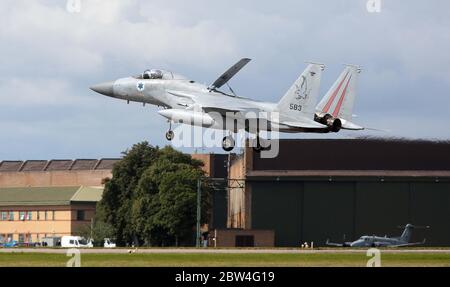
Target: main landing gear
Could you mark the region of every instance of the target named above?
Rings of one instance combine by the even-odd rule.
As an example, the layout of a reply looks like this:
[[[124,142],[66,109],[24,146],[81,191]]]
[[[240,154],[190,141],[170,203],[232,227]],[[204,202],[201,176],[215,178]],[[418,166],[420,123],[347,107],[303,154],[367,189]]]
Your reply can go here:
[[[264,150],[270,150],[271,147],[270,140],[261,139],[260,137],[257,137],[255,141],[257,142],[249,143],[251,147],[252,145],[254,150],[254,151],[258,153]],[[233,150],[235,146],[235,142],[234,138],[230,135],[225,137],[224,137],[222,141],[222,147],[224,151],[229,152]]]
[[[222,148],[227,152],[229,152],[233,150],[235,146],[235,141],[233,137],[231,136],[227,136],[223,138],[222,143]]]
[[[257,153],[258,153],[264,150],[270,150],[271,146],[270,140],[260,139],[262,138],[258,137],[256,139],[256,144],[257,145],[253,146],[253,150]],[[262,144],[263,143],[265,144]]]

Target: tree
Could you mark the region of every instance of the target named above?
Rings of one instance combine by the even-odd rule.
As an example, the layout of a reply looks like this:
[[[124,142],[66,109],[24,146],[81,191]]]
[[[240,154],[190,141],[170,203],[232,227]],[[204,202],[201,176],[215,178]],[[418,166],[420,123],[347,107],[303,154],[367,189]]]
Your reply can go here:
[[[197,180],[203,177],[204,173],[201,168],[203,163],[169,147],[161,149],[151,146],[146,141],[134,146],[124,153],[124,158],[113,169],[113,178],[106,182],[103,198],[97,208],[101,211],[102,217],[100,221],[112,226],[118,245],[124,245],[131,242],[139,245],[143,244],[149,246],[188,245],[192,244],[194,237],[194,229],[196,218],[196,206]],[[202,222],[205,223],[208,216],[209,204],[209,189],[203,185],[202,210]]]
[[[160,155],[154,163],[143,175],[139,183],[136,200],[133,206],[133,220],[135,225],[141,236],[143,244],[154,246],[183,245],[188,245],[192,244],[194,237],[193,227],[195,226],[196,216],[197,180],[204,176],[204,172],[201,168],[202,162],[192,159],[189,155],[185,155],[169,147],[160,150]],[[209,192],[205,185],[202,200],[203,222],[205,222],[208,215],[209,205]]]
[[[104,210],[104,222],[113,226],[116,237],[117,243],[121,245],[135,241],[136,236],[135,231],[131,222],[131,210],[137,185],[142,174],[152,163],[158,154],[158,147],[153,147],[147,142],[143,142],[135,145],[129,150],[125,151],[123,159],[114,166],[112,172],[113,176],[111,180],[107,181],[101,202],[99,204],[99,208]]]

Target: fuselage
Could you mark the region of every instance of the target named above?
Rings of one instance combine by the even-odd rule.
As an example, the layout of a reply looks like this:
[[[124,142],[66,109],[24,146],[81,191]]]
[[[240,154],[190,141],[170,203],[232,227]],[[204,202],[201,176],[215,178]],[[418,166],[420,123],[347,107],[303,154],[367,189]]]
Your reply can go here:
[[[405,244],[408,242],[404,242],[398,238],[381,237],[377,236],[362,236],[362,237],[355,241],[348,244],[352,247],[378,247],[389,246],[393,246],[401,244]]]
[[[270,131],[275,130],[288,133],[307,132],[329,132],[329,129],[307,129],[287,126],[279,123],[279,120],[273,122],[272,118],[275,114],[279,116],[276,103],[258,101],[247,98],[235,96],[219,91],[209,89],[207,86],[185,78],[185,77],[169,72],[164,72],[163,77],[159,79],[146,79],[141,76],[121,78],[113,82],[105,83],[94,86],[90,89],[107,96],[127,101],[138,102],[157,106],[176,111],[181,114],[183,110],[192,109],[201,109],[206,112],[209,107],[214,107],[215,112],[207,112],[216,123],[212,125],[205,125],[203,121],[197,122],[193,120],[188,124],[195,125],[199,125],[210,128],[228,130],[235,132],[243,128],[248,131],[248,125],[244,122],[241,124],[237,123],[231,128],[225,125],[228,119],[239,120],[248,119],[248,115],[243,115],[238,111],[243,110],[250,111],[261,121],[261,112],[268,117],[264,125],[264,130]],[[225,113],[217,115],[217,108],[222,106],[237,111],[234,113],[226,113],[227,119],[225,119]],[[160,114],[175,122],[187,123],[186,118],[183,118],[178,121],[173,119],[173,115],[167,116],[167,112],[161,111]]]
[[[233,101],[236,106],[251,107],[262,111],[273,112],[277,108],[275,103],[255,101],[247,98],[237,97],[213,90],[209,90],[207,86],[189,80],[181,79],[137,79],[133,77],[129,77],[116,80],[113,84],[113,97],[120,99],[146,103],[173,109],[185,109],[190,97],[193,104],[201,102],[203,106],[209,103],[216,105],[221,102],[226,102]],[[170,91],[179,92],[178,95],[173,94],[170,96]],[[189,94],[189,97],[183,97],[182,94]],[[137,86],[143,83],[142,89]],[[183,102],[182,98],[185,98]]]

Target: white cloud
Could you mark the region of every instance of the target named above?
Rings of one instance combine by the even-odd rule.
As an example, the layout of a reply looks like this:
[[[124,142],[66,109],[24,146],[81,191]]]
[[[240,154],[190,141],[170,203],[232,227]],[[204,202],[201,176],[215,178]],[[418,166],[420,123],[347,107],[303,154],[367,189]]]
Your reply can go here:
[[[0,80],[0,97],[3,107],[13,106],[17,107],[32,106],[38,108],[44,106],[63,106],[72,104],[78,101],[80,99],[72,94],[69,83],[63,80],[43,78],[24,79],[20,78],[12,77],[10,78]]]
[[[83,145],[82,150],[101,153],[100,147],[109,136],[109,150],[122,148],[119,130],[125,128],[128,138],[137,139],[148,135],[142,123],[152,120],[156,143],[165,144],[163,137],[166,127],[163,119],[154,121],[158,116],[150,110],[130,116],[132,108],[112,99],[102,98],[87,89],[91,84],[137,73],[150,66],[160,66],[178,71],[200,82],[211,81],[241,56],[251,57],[255,60],[232,81],[233,88],[241,95],[264,100],[277,101],[304,68],[304,60],[323,61],[328,65],[321,90],[325,92],[338,75],[344,62],[363,64],[365,70],[361,75],[360,94],[355,111],[359,116],[358,120],[375,127],[392,124],[399,135],[405,136],[436,137],[437,133],[450,134],[446,116],[450,102],[447,91],[450,87],[450,20],[447,16],[450,5],[447,1],[432,3],[421,1],[383,1],[382,13],[369,14],[365,9],[365,1],[236,1],[197,1],[81,0],[82,6],[81,13],[67,13],[64,0],[4,0],[0,6],[0,94],[0,116],[3,121],[3,130],[9,122],[11,136],[26,140],[33,150],[33,142],[46,142],[27,127],[56,140],[59,148],[72,147],[73,138],[59,136],[66,130],[74,131],[79,137],[95,135],[98,127],[105,126],[105,132],[101,138],[92,137],[92,148]],[[21,108],[27,115],[26,119],[11,112],[11,108]],[[0,141],[0,149],[8,150],[14,144]],[[51,153],[50,150],[36,150],[36,155]],[[419,129],[412,128],[415,118],[421,124]],[[68,114],[77,116],[70,120]],[[120,125],[114,129],[113,123]]]

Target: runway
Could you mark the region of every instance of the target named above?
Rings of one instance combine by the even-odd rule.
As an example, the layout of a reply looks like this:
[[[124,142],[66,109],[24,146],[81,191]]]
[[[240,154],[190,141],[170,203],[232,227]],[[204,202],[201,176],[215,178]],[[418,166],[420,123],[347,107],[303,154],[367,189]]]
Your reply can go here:
[[[268,249],[235,249],[195,248],[118,248],[114,249],[96,248],[88,248],[84,249],[80,249],[80,252],[86,254],[126,254],[130,253],[145,254],[341,254],[362,253],[366,253],[368,249],[319,249],[284,249],[280,248]],[[58,248],[5,248],[1,248],[0,253],[32,253],[55,254],[66,254],[68,249]],[[450,254],[450,249],[423,248],[419,249],[388,249],[384,248],[379,250],[383,253],[396,254],[407,253]]]

